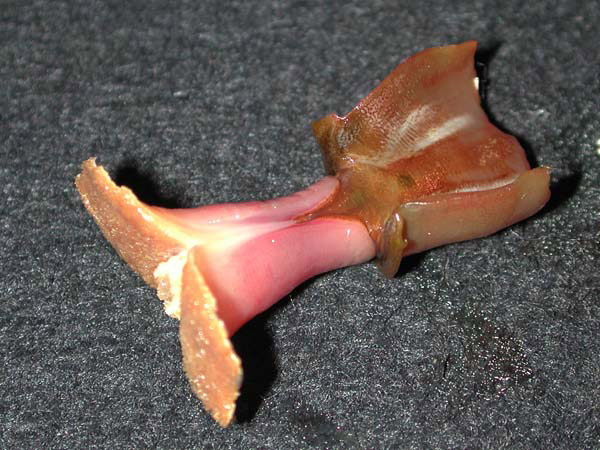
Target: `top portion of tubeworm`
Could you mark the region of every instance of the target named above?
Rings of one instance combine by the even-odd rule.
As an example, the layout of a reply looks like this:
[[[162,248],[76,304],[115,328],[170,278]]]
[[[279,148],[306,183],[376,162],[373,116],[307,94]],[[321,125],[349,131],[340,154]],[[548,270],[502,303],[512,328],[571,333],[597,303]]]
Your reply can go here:
[[[489,121],[481,107],[474,61],[476,42],[470,42],[425,50],[405,60],[345,117],[331,114],[313,124],[314,133],[321,147],[326,170],[340,179],[342,186],[337,197],[327,207],[310,217],[325,215],[349,215],[363,220],[377,246],[380,267],[387,276],[394,276],[403,254],[413,253],[445,243],[488,235],[534,213],[546,202],[549,195],[547,170],[539,169],[521,188],[531,189],[533,198],[527,198],[524,205],[515,197],[520,191],[513,183],[530,168],[524,151],[515,138],[502,132]],[[485,191],[496,191],[496,200],[504,203],[495,213],[492,207],[478,214],[472,207],[480,205]],[[460,220],[459,208],[463,210],[465,219],[476,221],[466,228],[463,220],[453,223],[438,213],[450,210]],[[414,227],[426,228],[425,235]],[[411,226],[405,221],[410,214]]]

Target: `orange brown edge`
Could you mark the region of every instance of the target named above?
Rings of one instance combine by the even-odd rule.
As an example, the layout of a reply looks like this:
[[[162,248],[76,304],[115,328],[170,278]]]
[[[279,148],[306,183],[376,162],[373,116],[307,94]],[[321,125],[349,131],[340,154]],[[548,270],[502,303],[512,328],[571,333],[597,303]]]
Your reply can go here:
[[[233,348],[224,323],[218,316],[217,301],[204,279],[201,268],[202,248],[195,245],[182,228],[165,219],[151,207],[139,201],[129,188],[116,186],[102,166],[96,165],[94,157],[83,162],[82,171],[76,178],[75,183],[85,207],[99,226],[103,234],[123,259],[152,287],[157,289],[159,297],[165,302],[165,309],[169,315],[180,319],[180,336],[184,369],[194,392],[217,422],[223,427],[229,426],[233,418],[243,374],[240,359]]]

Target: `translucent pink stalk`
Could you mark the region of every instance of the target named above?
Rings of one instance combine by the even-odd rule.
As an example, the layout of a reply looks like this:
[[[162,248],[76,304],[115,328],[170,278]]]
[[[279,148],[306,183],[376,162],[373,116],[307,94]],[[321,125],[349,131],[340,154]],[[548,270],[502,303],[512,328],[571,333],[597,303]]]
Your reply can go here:
[[[323,217],[308,221],[297,221],[296,217],[308,214],[327,204],[339,189],[340,183],[335,177],[327,177],[298,193],[271,201],[215,205],[189,209],[168,209],[147,205],[139,201],[128,188],[116,186],[103,168],[90,159],[86,161],[76,183],[86,207],[122,258],[151,285],[156,288],[168,314],[180,319],[180,333],[185,370],[195,392],[220,424],[224,426],[230,422],[242,377],[241,364],[228,338],[246,322],[278,301],[302,282],[322,272],[370,260],[375,256],[375,245],[361,221],[347,217]]]
[[[364,226],[360,221],[349,218],[319,218],[311,221],[297,222],[295,218],[314,210],[331,198],[339,187],[339,181],[333,177],[326,177],[308,188],[290,196],[262,202],[214,205],[190,209],[169,209],[149,207],[154,213],[178,226],[186,235],[184,253],[194,248],[196,265],[202,266],[204,278],[217,299],[217,308],[230,336],[250,319],[271,306],[304,281],[320,273],[370,260],[375,256],[375,247]],[[162,266],[154,274],[160,278]]]

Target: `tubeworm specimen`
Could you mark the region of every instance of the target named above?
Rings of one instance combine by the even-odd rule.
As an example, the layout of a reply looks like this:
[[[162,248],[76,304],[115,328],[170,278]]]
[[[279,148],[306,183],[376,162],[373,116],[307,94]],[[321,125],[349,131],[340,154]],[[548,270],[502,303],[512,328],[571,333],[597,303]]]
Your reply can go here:
[[[116,251],[159,294],[169,315],[180,319],[180,336],[185,370],[193,390],[216,420],[224,427],[232,420],[242,378],[241,364],[228,338],[246,322],[269,307],[303,281],[319,273],[376,258],[385,276],[394,276],[403,256],[444,244],[488,235],[536,213],[549,199],[549,169],[543,167],[531,169],[517,140],[491,124],[480,106],[477,77],[474,68],[475,41],[461,44],[425,50],[403,62],[346,116],[329,115],[312,126],[322,149],[328,176],[301,192],[271,201],[214,205],[190,209],[167,209],[144,204],[126,187],[117,187],[93,158],[85,162],[76,183],[84,204]]]

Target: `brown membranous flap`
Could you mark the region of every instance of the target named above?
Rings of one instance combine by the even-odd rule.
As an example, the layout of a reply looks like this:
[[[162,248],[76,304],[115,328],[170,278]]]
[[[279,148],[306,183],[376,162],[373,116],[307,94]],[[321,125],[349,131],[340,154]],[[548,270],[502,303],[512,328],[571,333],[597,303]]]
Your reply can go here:
[[[228,426],[234,415],[235,405],[242,379],[241,361],[233,349],[224,322],[219,318],[215,298],[199,269],[203,257],[201,247],[195,247],[188,252],[188,259],[183,269],[182,279],[180,336],[184,368],[193,390],[216,421],[223,427]]]

